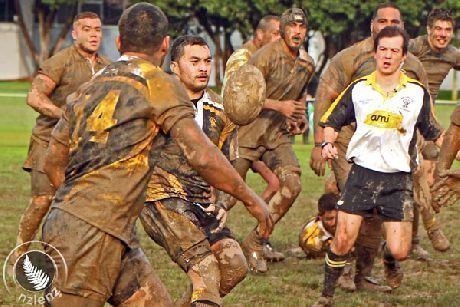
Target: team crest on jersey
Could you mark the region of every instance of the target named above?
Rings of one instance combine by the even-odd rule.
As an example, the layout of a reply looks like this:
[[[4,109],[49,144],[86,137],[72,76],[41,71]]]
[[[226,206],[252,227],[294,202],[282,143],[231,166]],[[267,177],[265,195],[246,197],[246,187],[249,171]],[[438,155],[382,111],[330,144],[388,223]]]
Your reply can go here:
[[[406,96],[401,98],[403,103],[403,108],[406,109],[408,108],[410,104],[414,102],[413,98]]]

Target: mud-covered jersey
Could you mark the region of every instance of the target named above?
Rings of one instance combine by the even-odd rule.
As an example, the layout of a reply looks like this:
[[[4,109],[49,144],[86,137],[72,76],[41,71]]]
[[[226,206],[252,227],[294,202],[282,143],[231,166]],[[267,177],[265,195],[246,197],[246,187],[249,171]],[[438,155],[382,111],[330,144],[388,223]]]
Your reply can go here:
[[[95,73],[110,63],[110,61],[101,56],[96,56],[96,60],[94,68],[89,60],[79,53],[75,46],[71,46],[62,50],[42,63],[39,68],[38,73],[47,76],[57,85],[49,97],[55,106],[61,107],[65,104],[67,96],[74,92],[85,82],[89,81]],[[32,138],[41,141],[48,142],[51,136],[52,129],[59,120],[42,114],[39,114],[36,120],[36,124],[32,131]]]
[[[152,152],[154,166],[152,175],[148,185],[146,201],[156,201],[168,198],[180,198],[194,203],[207,204],[211,203],[211,187],[189,164],[184,154],[176,142],[168,135],[160,133],[160,136],[155,140]],[[225,115],[220,96],[207,89],[202,97],[196,102],[196,114],[195,119],[205,134],[223,153],[230,161],[236,159],[237,145],[237,130],[235,125]]]
[[[299,100],[306,93],[307,85],[314,73],[314,63],[312,58],[303,49],[299,50],[298,58],[293,58],[289,52],[285,49],[283,40],[281,39],[266,45],[257,51],[251,58],[249,62],[261,71],[266,83],[266,95],[267,99],[283,100]],[[286,117],[282,114],[273,110],[263,109],[257,118],[248,125],[239,127],[239,147],[256,148],[260,146],[271,149],[278,147],[281,144],[290,143],[289,132]]]
[[[384,173],[407,172],[414,170],[417,162],[413,159],[415,151],[417,128],[426,140],[436,140],[441,133],[441,128],[433,116],[430,96],[427,90],[417,81],[401,73],[399,83],[396,89],[389,94],[384,92],[376,81],[376,72],[355,81],[342,92],[322,118],[320,125],[324,127],[331,127],[338,131],[345,125],[355,122],[357,127],[349,143],[346,156],[347,160],[368,169]]]
[[[370,74],[376,70],[376,63],[374,58],[373,41],[371,36],[341,51],[334,56],[320,77],[320,81],[325,87],[319,86],[316,96],[314,118],[317,123],[332,104],[334,102],[324,98],[329,96],[322,92],[327,88],[336,92],[340,93],[346,89],[348,85],[355,80]],[[411,78],[417,80],[425,86],[429,85],[426,73],[421,62],[412,54],[408,53],[402,68],[406,75]],[[350,126],[342,127],[337,140],[337,142],[347,143],[353,134],[354,128]]]
[[[154,139],[160,131],[165,134],[182,118],[193,118],[194,110],[185,91],[179,82],[148,61],[135,57],[123,56],[116,62],[108,66],[97,74],[91,81],[81,86],[69,99],[62,117],[53,131],[52,136],[55,140],[69,147],[69,162],[65,172],[65,180],[56,193],[52,206],[68,212],[129,244],[133,242],[133,226],[143,207],[146,187],[151,172],[150,153]]]
[[[415,55],[420,60],[423,65],[428,77],[429,90],[433,100],[435,100],[439,92],[442,83],[451,69],[460,70],[460,50],[451,45],[448,46],[440,52],[436,52],[430,47],[427,36],[423,35],[409,41],[409,51]]]

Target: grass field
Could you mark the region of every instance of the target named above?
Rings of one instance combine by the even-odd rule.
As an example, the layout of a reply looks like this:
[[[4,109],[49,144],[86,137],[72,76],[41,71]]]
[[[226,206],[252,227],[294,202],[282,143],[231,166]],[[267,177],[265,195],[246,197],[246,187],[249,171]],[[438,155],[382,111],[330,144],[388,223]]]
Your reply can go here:
[[[444,231],[453,244],[451,249],[443,254],[433,250],[421,226],[420,232],[423,247],[430,251],[433,258],[431,262],[406,261],[403,265],[406,277],[402,286],[391,294],[379,294],[364,292],[349,294],[338,289],[336,297],[337,306],[460,306],[460,251],[457,236],[460,232],[459,216],[460,208],[457,203],[456,207],[444,209],[439,218],[444,222]],[[25,105],[25,98],[0,96],[0,243],[0,257],[3,261],[15,244],[17,226],[20,216],[27,204],[30,190],[28,174],[21,170],[21,165],[26,155],[30,131],[34,123],[35,113]],[[319,295],[322,284],[323,260],[300,260],[296,258],[289,258],[283,262],[270,265],[270,271],[264,276],[250,274],[224,300],[225,305],[252,306],[302,306],[311,305]],[[323,189],[323,179],[315,176],[308,166],[311,145],[296,145],[295,150],[302,166],[302,192],[290,211],[277,227],[272,237],[272,243],[279,249],[296,247],[299,228],[307,219],[315,214],[316,201]],[[187,277],[168,257],[164,251],[156,245],[139,229],[142,245],[156,270],[168,288],[173,298],[178,298],[188,285]],[[228,223],[238,239],[242,239],[254,225],[254,221],[247,213],[242,205],[238,205],[230,212]],[[25,93],[30,84],[24,83],[0,83],[0,93]],[[14,305],[19,293],[7,293],[4,287],[0,284],[0,305]],[[438,106],[437,114],[441,122],[446,125],[453,106]],[[249,174],[248,182],[256,191],[261,192],[264,186],[259,177],[253,174]],[[374,274],[378,279],[383,280],[381,261],[378,259]]]

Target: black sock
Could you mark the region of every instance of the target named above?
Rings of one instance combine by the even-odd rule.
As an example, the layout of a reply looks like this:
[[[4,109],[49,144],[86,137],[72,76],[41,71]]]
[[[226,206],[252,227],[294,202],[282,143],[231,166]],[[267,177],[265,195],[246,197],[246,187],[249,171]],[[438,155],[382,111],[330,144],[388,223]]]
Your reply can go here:
[[[383,253],[383,259],[384,263],[389,269],[394,270],[395,270],[398,264],[396,260],[392,254],[386,242],[384,242]]]
[[[327,297],[331,297],[334,295],[336,282],[342,273],[348,259],[348,254],[341,256],[334,254],[329,247],[325,258],[325,273],[324,286],[323,290],[322,295]]]

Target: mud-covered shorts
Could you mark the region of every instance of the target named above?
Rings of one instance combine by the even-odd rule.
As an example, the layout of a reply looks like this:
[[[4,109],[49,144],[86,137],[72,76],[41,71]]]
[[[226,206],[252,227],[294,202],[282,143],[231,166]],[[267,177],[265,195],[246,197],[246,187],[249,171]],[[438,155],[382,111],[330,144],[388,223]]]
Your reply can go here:
[[[28,153],[27,159],[24,163],[23,168],[25,171],[30,172],[31,178],[31,192],[32,196],[55,195],[55,189],[45,172],[43,171],[48,146],[48,142],[40,142],[35,140],[31,138]]]
[[[48,246],[44,249],[55,261],[58,271],[52,285],[62,292],[102,302],[108,301],[115,304],[121,303],[136,291],[142,280],[154,280],[159,287],[158,295],[162,295],[163,285],[154,272],[152,267],[140,248],[129,248],[124,242],[113,236],[63,210],[52,208],[43,226],[42,240],[57,249],[63,256],[65,263],[62,262],[62,258],[57,255],[55,250]]]
[[[386,173],[374,171],[354,164],[351,169],[350,173],[340,200],[338,203],[338,209],[347,213],[365,216],[369,215],[375,209],[384,221],[413,221],[413,209],[414,203],[412,177],[410,173],[403,172],[391,173]]]
[[[140,219],[146,232],[153,240],[167,251],[172,260],[179,264],[186,273],[191,266],[212,253],[211,252],[210,246],[219,241],[226,238],[234,238],[229,228],[225,227],[221,230],[217,232],[213,232],[220,224],[214,215],[204,212],[198,205],[179,198],[168,198],[160,201],[146,202],[143,210],[140,216]]]

